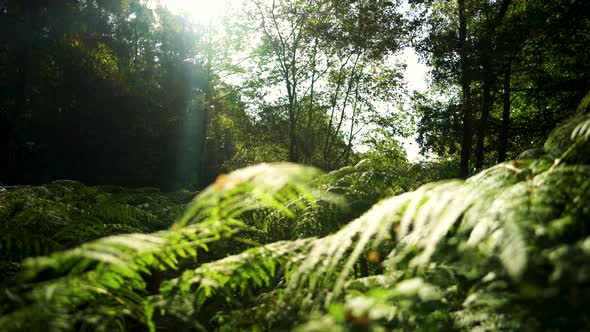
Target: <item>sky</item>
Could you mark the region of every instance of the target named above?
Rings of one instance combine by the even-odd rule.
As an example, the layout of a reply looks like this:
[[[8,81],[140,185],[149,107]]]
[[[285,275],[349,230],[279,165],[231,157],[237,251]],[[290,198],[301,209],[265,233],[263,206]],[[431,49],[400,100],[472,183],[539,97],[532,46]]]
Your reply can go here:
[[[230,9],[239,7],[244,0],[159,0],[161,4],[167,7],[172,11],[181,14],[187,14],[196,21],[200,23],[207,23],[214,21]],[[405,48],[397,58],[403,60],[406,64],[404,75],[409,91],[425,91],[428,87],[427,77],[428,75],[428,67],[418,61],[418,57],[412,48]],[[409,161],[416,161],[419,157],[419,147],[414,138],[401,139],[405,148]]]
[[[408,47],[404,49],[400,57],[406,64],[406,68],[404,74],[404,78],[410,92],[416,91],[423,92],[427,90],[428,86],[428,66],[419,62],[418,56],[413,49]],[[402,138],[401,141],[405,148],[408,160],[413,161],[418,160],[420,156],[419,151],[419,147],[414,136],[410,138]]]
[[[206,23],[211,20],[215,20],[227,10],[233,6],[238,6],[245,0],[160,0],[161,4],[167,7],[172,11],[178,13],[187,14],[200,23]]]

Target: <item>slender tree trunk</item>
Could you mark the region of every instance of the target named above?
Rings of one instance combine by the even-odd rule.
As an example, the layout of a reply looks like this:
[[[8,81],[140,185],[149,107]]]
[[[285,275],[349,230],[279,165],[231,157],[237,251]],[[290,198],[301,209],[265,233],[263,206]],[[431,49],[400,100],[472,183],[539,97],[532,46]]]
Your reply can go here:
[[[462,143],[461,148],[461,152],[460,167],[459,176],[463,178],[467,177],[469,173],[469,164],[471,152],[472,138],[472,115],[469,104],[470,95],[463,87],[463,95],[467,94],[467,98],[464,97],[463,123],[462,127],[463,131]]]
[[[294,100],[292,96],[289,96],[289,154],[288,161],[293,162],[298,162],[297,149],[297,130],[296,126],[295,109]]]
[[[492,68],[492,46],[491,35],[493,34],[494,26],[484,32],[480,45],[480,47],[482,86],[481,118],[477,130],[477,137],[475,155],[475,167],[478,171],[483,168],[485,156],[485,140],[488,123],[489,114],[492,106],[491,95],[491,87],[494,74]]]
[[[326,141],[324,156],[326,163],[326,168],[329,169],[333,166],[332,160],[330,160],[330,155],[332,151],[332,148],[338,137],[338,133],[340,132],[344,119],[346,110],[352,90],[355,78],[358,62],[361,56],[361,53],[357,53],[355,60],[351,69],[350,75],[348,79],[341,79],[343,80],[342,84],[347,83],[347,87],[346,90],[340,111],[340,116],[338,120],[338,124],[334,130],[334,135],[328,135]],[[334,115],[334,110],[338,101],[334,100],[331,118],[332,119]],[[343,66],[339,72],[339,76],[341,75]],[[331,128],[332,121],[330,121],[330,130]],[[336,98],[337,94],[333,97]],[[331,132],[328,130],[328,134]],[[339,89],[338,87],[337,93]]]
[[[471,93],[470,86],[471,82],[467,54],[467,20],[466,15],[465,0],[458,0],[459,28],[459,53],[461,65],[462,108],[463,118],[463,134],[461,148],[461,155],[459,175],[461,177],[467,177],[469,173],[469,162],[471,154],[472,138],[472,122],[471,99]]]
[[[212,64],[213,56],[211,31],[209,31],[209,43],[207,51],[207,62],[205,68],[206,88],[205,86],[204,93],[205,97],[200,124],[201,124],[201,134],[199,138],[199,150],[197,176],[198,182],[200,187],[206,187],[208,180],[206,175],[207,157],[207,140],[209,132],[209,126],[211,119],[211,110],[213,106],[212,98],[213,96],[212,78],[213,80],[212,69]]]
[[[207,141],[208,135],[209,125],[211,118],[211,90],[208,86],[205,91],[205,100],[203,104],[202,115],[200,120],[201,128],[201,134],[199,138],[199,158],[197,174],[198,181],[200,187],[205,187],[207,184],[206,172],[207,160]],[[207,83],[209,86],[210,82]]]
[[[278,37],[273,46],[275,47],[274,51],[281,69],[286,85],[288,101],[289,123],[288,133],[289,149],[288,161],[293,162],[298,162],[297,125],[297,115],[298,111],[297,98],[297,52],[300,41],[302,37],[302,26],[300,22],[293,23],[291,27],[293,28],[291,35],[293,39],[293,46],[288,46],[282,33],[283,29],[279,25],[275,12],[276,4],[276,0],[273,0],[271,13],[273,26]],[[271,40],[275,39],[271,33],[267,30],[265,21],[263,17],[262,26],[264,33]],[[289,55],[288,49],[292,50]]]
[[[476,158],[475,165],[476,169],[482,169],[485,162],[485,139],[487,134],[489,115],[493,106],[491,91],[494,80],[495,74],[493,70],[494,52],[493,37],[498,27],[501,23],[506,14],[512,0],[505,0],[501,2],[498,13],[493,18],[485,29],[481,43],[482,59],[481,63],[483,76],[482,89],[481,120],[477,131]]]
[[[330,142],[334,119],[337,106],[339,93],[341,88],[345,81],[342,79],[343,71],[346,65],[349,61],[353,54],[349,54],[344,62],[340,66],[338,72],[338,78],[336,88],[334,93],[331,98],[331,107],[330,118],[326,130],[326,137],[323,150],[324,158],[324,166],[326,169],[330,169],[329,151],[330,147]]]
[[[489,67],[489,62],[485,63],[483,67],[484,73],[484,78],[482,88],[482,99],[481,120],[477,131],[476,156],[476,161],[475,168],[480,169],[483,167],[485,159],[485,139],[487,130],[489,115],[492,106],[491,93],[491,84],[492,84],[490,76],[492,75],[491,70]]]
[[[509,129],[510,124],[511,102],[511,63],[508,63],[504,73],[504,78],[503,87],[504,91],[503,98],[503,104],[502,121],[500,133],[500,139],[498,153],[498,162],[502,162],[506,160],[507,152]]]
[[[344,156],[344,165],[348,165],[350,156],[350,153],[352,149],[352,142],[355,135],[354,134],[354,128],[357,112],[358,101],[359,89],[359,84],[358,80],[357,80],[355,92],[355,100],[354,105],[352,110],[352,114],[349,134],[347,146],[345,149]]]
[[[33,42],[32,10],[29,6],[25,10],[25,25],[25,43],[19,52],[18,85],[18,93],[15,100],[16,112],[14,119],[23,118],[23,115],[28,111],[28,107],[30,96],[30,69],[32,62],[32,46]]]
[[[297,119],[296,114],[297,100],[296,91],[297,87],[295,79],[295,69],[294,58],[290,66],[292,71],[291,74],[292,81],[287,76],[286,82],[288,94],[289,110],[289,151],[288,162],[298,162],[297,129]]]
[[[312,126],[314,106],[314,87],[316,78],[315,77],[316,65],[317,49],[317,45],[318,41],[316,37],[314,44],[312,63],[312,71],[310,91],[310,97],[307,120],[306,131],[307,138],[305,151],[306,153],[305,159],[308,164],[312,164],[314,144],[314,136],[312,132]]]
[[[290,84],[290,92],[288,96],[289,100],[289,162],[298,162],[299,158],[297,136],[298,104],[297,87],[298,89],[297,68],[297,54],[298,46],[301,35],[301,29],[299,33],[293,36],[293,48],[289,65],[289,68],[291,76],[291,81],[287,80],[288,90]]]
[[[12,141],[8,142],[9,150],[9,166],[8,164],[9,173],[8,177],[16,182],[22,182],[27,171],[28,165],[24,162],[23,155],[23,151],[20,145],[22,143],[14,139],[15,136],[28,137],[32,134],[33,107],[32,103],[33,95],[33,84],[35,72],[38,63],[35,58],[34,48],[37,30],[37,22],[40,5],[38,0],[30,0],[24,2],[23,10],[24,20],[24,43],[19,51],[20,61],[18,68],[18,92],[15,99],[15,110],[12,117],[12,127],[24,131],[17,135],[14,131],[10,135]]]
[[[138,67],[138,63],[137,65],[138,59],[138,53],[139,45],[137,28],[138,22],[137,24],[138,18],[136,17],[134,21],[133,28],[133,36],[134,40],[133,45],[133,54],[132,67],[136,70]]]

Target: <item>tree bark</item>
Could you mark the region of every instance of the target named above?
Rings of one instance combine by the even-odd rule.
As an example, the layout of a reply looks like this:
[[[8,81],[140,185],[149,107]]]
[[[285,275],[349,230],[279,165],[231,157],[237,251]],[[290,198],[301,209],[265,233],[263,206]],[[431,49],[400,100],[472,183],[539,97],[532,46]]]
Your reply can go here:
[[[288,162],[298,162],[297,145],[297,131],[295,113],[295,101],[294,97],[290,92],[289,97],[289,153]]]
[[[465,0],[458,0],[459,28],[459,52],[461,71],[462,104],[463,122],[462,128],[463,130],[463,134],[461,148],[461,154],[459,176],[464,178],[468,176],[469,172],[469,163],[471,154],[472,136],[472,122],[471,99],[471,89],[470,91],[471,80],[467,55],[467,20],[466,15]]]
[[[493,63],[494,41],[494,35],[496,30],[501,23],[506,14],[512,0],[504,0],[500,5],[498,12],[493,18],[484,30],[480,49],[482,53],[481,59],[482,75],[483,79],[482,84],[481,120],[478,127],[477,136],[475,168],[479,170],[483,168],[485,161],[485,138],[487,134],[489,115],[491,111],[493,104],[491,96],[491,91],[495,76]]]
[[[289,108],[289,162],[298,162],[299,158],[298,157],[297,128],[297,119],[296,115],[297,109],[297,97],[296,64],[296,52],[297,48],[294,46],[291,62],[289,67],[291,71],[290,75],[291,79],[289,79],[289,76],[286,76],[286,82],[288,94]]]
[[[490,59],[491,55],[491,51],[489,48],[484,56],[485,59],[482,66],[483,70],[482,95],[482,99],[481,120],[478,127],[477,133],[476,154],[475,152],[476,157],[475,168],[479,170],[479,169],[483,168],[485,156],[485,140],[489,116],[492,105],[491,95],[492,75],[491,63]]]
[[[211,30],[209,30],[209,42],[207,52],[207,60],[205,70],[206,85],[204,91],[205,98],[200,122],[201,126],[201,134],[199,138],[199,150],[197,176],[197,180],[201,189],[208,185],[208,180],[206,175],[207,161],[207,140],[209,132],[209,126],[211,119],[211,109],[213,106],[213,90],[212,83],[213,78],[212,67],[213,55]]]
[[[498,151],[498,162],[502,162],[506,160],[507,152],[509,129],[510,124],[511,102],[511,65],[509,62],[504,73],[504,78],[503,87],[504,91],[503,98],[503,105],[502,120],[500,134],[500,139]]]
[[[316,67],[317,45],[317,37],[314,42],[313,54],[312,61],[312,66],[311,71],[312,71],[310,91],[309,104],[307,118],[307,123],[306,127],[305,132],[307,136],[307,140],[305,144],[305,155],[304,157],[307,164],[312,164],[314,141],[313,143],[312,125],[314,107],[314,95],[315,75]]]

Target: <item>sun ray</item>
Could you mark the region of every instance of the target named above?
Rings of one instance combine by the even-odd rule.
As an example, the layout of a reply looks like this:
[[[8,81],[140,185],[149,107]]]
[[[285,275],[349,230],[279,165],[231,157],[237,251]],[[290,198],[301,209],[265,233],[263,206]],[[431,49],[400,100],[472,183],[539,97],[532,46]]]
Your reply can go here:
[[[196,21],[200,23],[208,23],[215,20],[224,15],[231,5],[238,2],[235,0],[218,0],[214,1],[208,0],[161,0],[161,4],[174,12],[188,15]]]

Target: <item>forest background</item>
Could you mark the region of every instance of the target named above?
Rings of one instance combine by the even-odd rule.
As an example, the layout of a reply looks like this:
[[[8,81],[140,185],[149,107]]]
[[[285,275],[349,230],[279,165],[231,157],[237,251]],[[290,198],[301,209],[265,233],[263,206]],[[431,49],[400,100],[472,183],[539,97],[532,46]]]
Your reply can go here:
[[[38,184],[57,179],[75,179],[90,184],[116,184],[139,187],[152,186],[170,190],[182,187],[201,189],[221,174],[250,164],[275,161],[290,161],[313,165],[329,171],[367,159],[378,159],[384,168],[410,167],[400,139],[413,137],[426,157],[417,164],[447,164],[446,177],[467,175],[540,144],[555,125],[570,116],[590,86],[588,53],[582,52],[589,39],[588,4],[584,1],[347,1],[248,1],[213,20],[195,21],[194,17],[176,14],[154,1],[4,1],[0,3],[1,28],[0,69],[2,85],[0,99],[0,181],[5,184]],[[408,89],[404,81],[404,67],[399,55],[412,47],[429,69],[429,88],[421,93]]]

